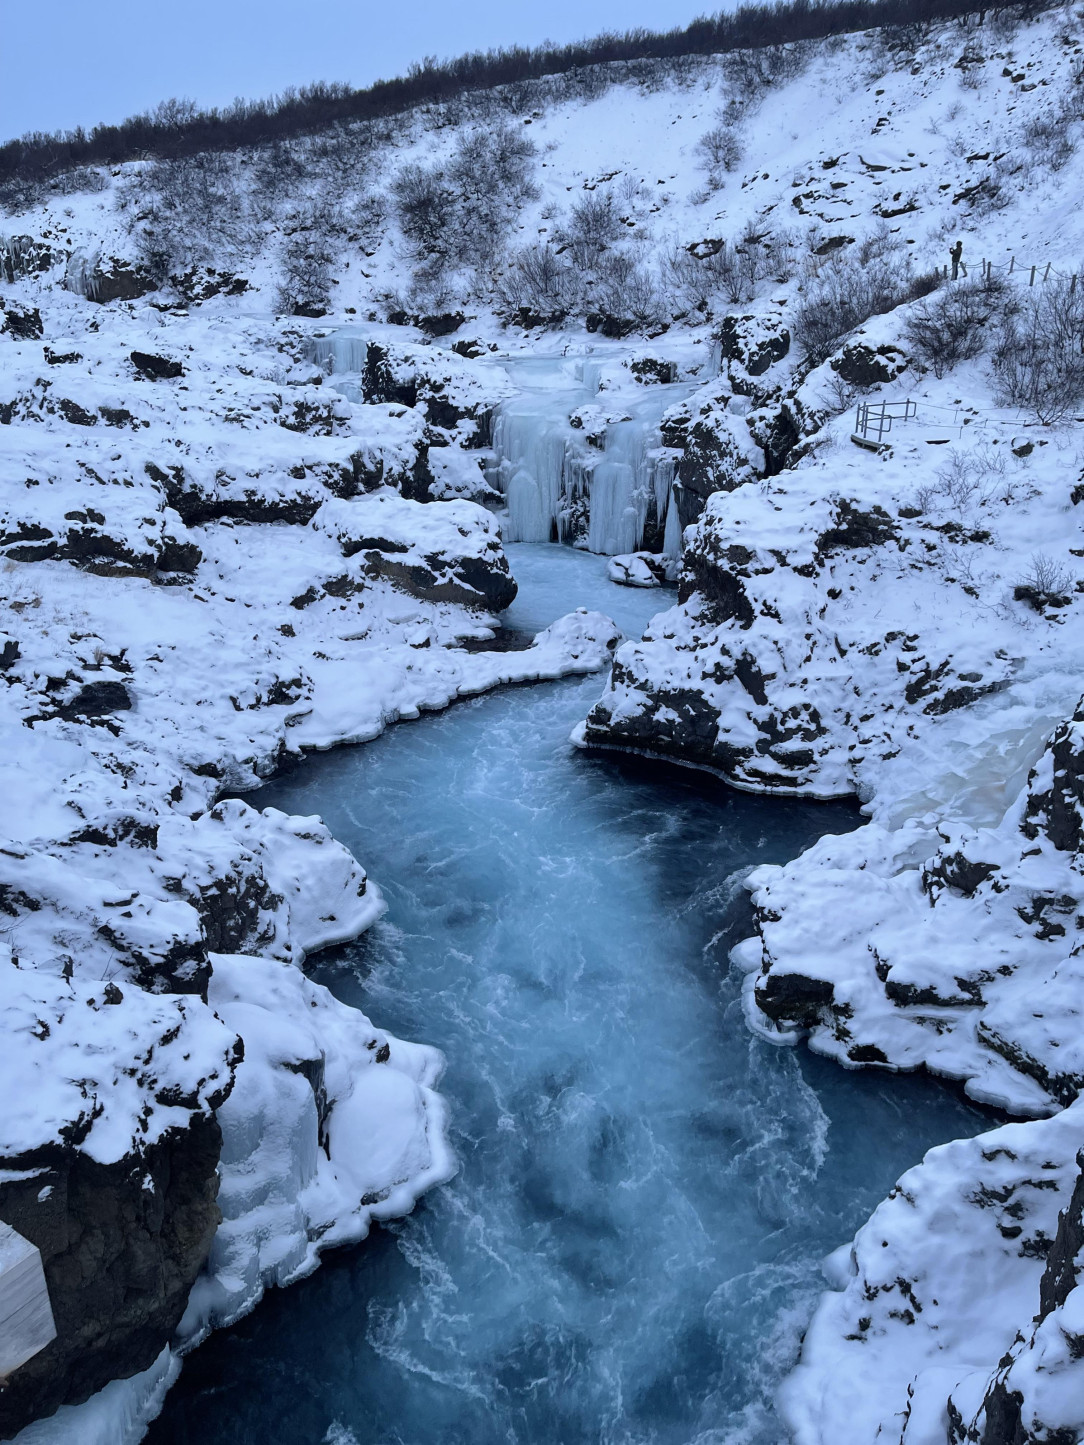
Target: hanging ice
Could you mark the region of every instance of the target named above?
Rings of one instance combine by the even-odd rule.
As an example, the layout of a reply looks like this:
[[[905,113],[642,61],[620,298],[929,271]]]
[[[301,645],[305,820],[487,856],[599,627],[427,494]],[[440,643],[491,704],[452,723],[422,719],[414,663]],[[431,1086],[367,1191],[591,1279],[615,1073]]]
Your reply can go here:
[[[334,374],[345,373],[360,373],[365,368],[367,351],[370,338],[365,332],[344,329],[330,336],[316,339],[313,343],[313,360],[320,366],[330,359],[332,364],[331,369]]]
[[[535,356],[492,358],[519,388],[517,395],[499,405],[493,417],[493,461],[488,478],[505,498],[508,514],[502,529],[506,542],[570,542],[604,555],[620,555],[641,549],[650,519],[656,547],[662,533],[664,554],[675,559],[680,553],[680,530],[671,500],[674,482],[674,460],[661,445],[660,422],[664,411],[692,388],[687,384],[673,383],[600,394],[609,405],[598,405],[595,428],[572,424],[571,419],[599,401],[604,362],[593,357]],[[312,359],[320,366],[330,363],[335,389],[355,403],[364,399],[358,383],[366,362],[369,333],[348,328],[313,341]]]
[[[613,556],[636,551],[642,544],[650,512],[660,531],[667,520],[674,475],[674,461],[661,445],[659,425],[663,412],[688,389],[677,385],[656,385],[637,395],[613,399],[626,416],[600,424],[600,430],[589,434],[569,419],[596,398],[602,366],[599,362],[537,357],[525,362],[504,363],[523,390],[498,408],[493,426],[494,481],[506,499],[509,514],[503,530],[506,541],[572,540],[594,552]]]

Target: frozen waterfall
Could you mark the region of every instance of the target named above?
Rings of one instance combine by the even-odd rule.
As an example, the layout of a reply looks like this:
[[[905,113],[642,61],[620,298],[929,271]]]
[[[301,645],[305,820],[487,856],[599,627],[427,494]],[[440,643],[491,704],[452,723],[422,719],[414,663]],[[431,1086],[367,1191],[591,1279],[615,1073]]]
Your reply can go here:
[[[604,388],[604,361],[621,361],[619,352],[607,350],[604,358],[560,354],[486,357],[478,365],[501,368],[518,390],[495,409],[492,431],[492,460],[486,471],[490,485],[504,497],[509,512],[502,528],[506,542],[565,542],[601,555],[622,555],[646,546],[676,560],[681,554],[681,529],[672,499],[675,473],[674,455],[662,446],[660,423],[665,410],[691,393],[691,382],[641,384],[632,377],[614,389]],[[363,400],[360,385],[370,334],[358,326],[313,339],[310,359],[332,371],[334,388],[351,401]]]
[[[573,543],[596,553],[615,555],[637,551],[644,543],[646,529],[663,542],[665,555],[680,555],[680,529],[671,500],[675,466],[673,456],[662,445],[659,423],[667,408],[690,392],[687,384],[661,384],[619,393],[599,391],[601,364],[586,360],[532,357],[528,360],[507,359],[502,362],[521,391],[498,407],[493,423],[493,462],[489,478],[508,503],[505,541],[541,542],[554,540]]]

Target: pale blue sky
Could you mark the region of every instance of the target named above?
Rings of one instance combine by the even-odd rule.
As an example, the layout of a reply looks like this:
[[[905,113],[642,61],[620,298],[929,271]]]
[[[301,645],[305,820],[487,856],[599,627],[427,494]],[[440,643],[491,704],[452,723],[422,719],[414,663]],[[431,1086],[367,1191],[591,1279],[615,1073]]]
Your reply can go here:
[[[237,95],[260,96],[318,79],[347,81],[359,85],[401,72],[413,61],[431,53],[440,57],[498,44],[574,40],[608,29],[669,29],[719,6],[691,0],[547,0],[543,3],[501,0],[324,0],[318,6],[285,0],[100,0],[92,4],[55,0],[48,5],[8,0],[0,33],[0,141],[34,129],[51,130],[118,120],[171,96],[184,96],[206,105],[227,103]]]

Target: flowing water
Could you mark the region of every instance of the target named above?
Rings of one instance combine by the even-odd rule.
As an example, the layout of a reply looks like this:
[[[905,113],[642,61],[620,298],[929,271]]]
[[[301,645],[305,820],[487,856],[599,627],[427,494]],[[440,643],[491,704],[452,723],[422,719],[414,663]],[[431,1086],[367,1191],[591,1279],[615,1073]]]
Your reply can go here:
[[[766,1445],[785,1438],[771,1403],[823,1284],[820,1259],[850,1237],[901,1172],[934,1143],[987,1128],[990,1119],[930,1080],[842,1070],[801,1050],[773,1049],[746,1031],[726,948],[749,929],[741,872],[756,863],[789,859],[824,831],[845,831],[861,821],[851,808],[736,795],[704,775],[571,750],[567,734],[601,692],[599,677],[501,691],[390,731],[375,743],[313,757],[258,795],[257,803],[324,817],[386,891],[389,915],[359,942],[314,961],[314,975],[393,1033],[442,1046],[460,1173],[402,1222],[327,1260],[311,1279],[270,1295],[250,1318],[214,1337],[190,1358],[149,1439],[160,1445]],[[509,547],[521,591],[507,622],[532,631],[580,603],[608,612],[631,634],[671,598],[607,583],[604,559],[552,546]]]

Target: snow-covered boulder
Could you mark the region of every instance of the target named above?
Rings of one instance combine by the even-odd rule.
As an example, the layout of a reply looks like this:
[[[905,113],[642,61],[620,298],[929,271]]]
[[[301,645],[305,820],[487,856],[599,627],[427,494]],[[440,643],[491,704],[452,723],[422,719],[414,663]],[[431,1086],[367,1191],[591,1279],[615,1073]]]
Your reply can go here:
[[[6,1102],[0,1138],[0,1218],[40,1250],[57,1337],[14,1371],[0,1396],[0,1432],[6,1436],[66,1401],[83,1400],[114,1378],[149,1368],[178,1323],[219,1222],[217,1172],[221,1135],[215,1112],[227,1099],[242,1048],[234,1032],[198,999],[151,995],[126,983],[67,979],[15,965],[6,947],[0,959],[0,1005],[6,1041],[0,1056],[0,1092]]]
[[[1075,1440],[1081,1421],[1082,1364],[1074,1346],[1082,1292],[1076,1285],[1083,1198],[1077,1159],[1082,1107],[1079,1103],[1055,1118],[1025,1125],[1015,1124],[931,1150],[921,1164],[907,1172],[854,1239],[829,1260],[833,1291],[825,1295],[805,1336],[801,1363],[783,1387],[783,1407],[797,1445],[864,1445],[883,1438],[907,1445],[1038,1445],[1039,1441]]]
[[[621,585],[650,588],[662,586],[666,582],[673,579],[671,573],[676,574],[676,564],[655,554],[642,552],[611,557],[607,565],[607,575],[610,580]]]
[[[347,559],[362,554],[365,576],[386,578],[422,600],[484,607],[495,612],[509,606],[517,592],[501,544],[497,521],[477,504],[461,501],[423,504],[405,499],[387,488],[364,497],[326,502],[312,522],[313,529],[335,539]]]

